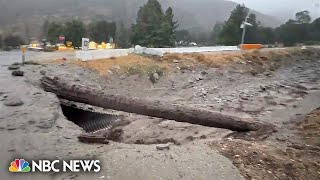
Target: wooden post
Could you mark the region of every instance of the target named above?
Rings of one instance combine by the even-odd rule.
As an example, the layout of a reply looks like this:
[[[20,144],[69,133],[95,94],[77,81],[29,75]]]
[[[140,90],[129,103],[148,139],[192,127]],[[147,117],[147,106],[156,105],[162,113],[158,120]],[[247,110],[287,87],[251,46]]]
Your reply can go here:
[[[22,67],[24,65],[25,61],[25,55],[27,50],[27,46],[21,46],[22,56]]]

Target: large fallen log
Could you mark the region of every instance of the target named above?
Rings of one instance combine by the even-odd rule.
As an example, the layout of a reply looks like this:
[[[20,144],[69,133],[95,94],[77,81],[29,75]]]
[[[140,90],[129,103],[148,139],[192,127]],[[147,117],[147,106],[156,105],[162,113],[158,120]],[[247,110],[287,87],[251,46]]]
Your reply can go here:
[[[132,97],[128,97],[112,94],[108,94],[100,90],[81,85],[73,82],[69,82],[65,80],[55,77],[43,76],[41,80],[42,87],[47,91],[55,94],[60,98],[68,100],[87,104],[104,108],[133,113],[155,117],[173,120],[180,122],[185,122],[212,127],[222,128],[240,132],[253,131],[257,131],[266,128],[272,128],[272,125],[260,123],[252,120],[246,120],[236,117],[206,110],[185,106],[178,105],[157,101],[148,100]]]

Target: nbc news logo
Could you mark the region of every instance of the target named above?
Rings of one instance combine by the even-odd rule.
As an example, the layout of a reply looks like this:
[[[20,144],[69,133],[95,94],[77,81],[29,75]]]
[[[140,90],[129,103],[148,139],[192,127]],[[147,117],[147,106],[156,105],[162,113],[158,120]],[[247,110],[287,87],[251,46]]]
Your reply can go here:
[[[53,161],[47,160],[32,161],[31,165],[31,169],[29,164],[30,163],[23,159],[15,159],[15,160],[11,162],[9,169],[10,172],[15,173],[19,172],[23,173],[32,172],[81,172],[99,172],[101,169],[99,160],[72,160],[68,161],[54,160]]]

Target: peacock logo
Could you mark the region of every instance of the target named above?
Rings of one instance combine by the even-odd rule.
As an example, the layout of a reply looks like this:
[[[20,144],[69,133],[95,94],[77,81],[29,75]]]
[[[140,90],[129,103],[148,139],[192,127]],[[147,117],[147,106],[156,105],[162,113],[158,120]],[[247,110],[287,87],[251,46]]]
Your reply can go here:
[[[12,172],[24,172],[22,173],[30,172],[30,170],[31,170],[28,162],[23,159],[14,159],[16,160],[11,162],[11,166],[9,167],[9,171]]]

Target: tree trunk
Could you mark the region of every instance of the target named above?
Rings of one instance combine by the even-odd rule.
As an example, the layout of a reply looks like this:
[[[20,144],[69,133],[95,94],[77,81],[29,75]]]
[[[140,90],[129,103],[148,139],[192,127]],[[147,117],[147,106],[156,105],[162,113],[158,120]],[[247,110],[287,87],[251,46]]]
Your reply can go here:
[[[272,125],[260,123],[255,121],[245,120],[232,116],[206,110],[186,106],[176,105],[159,101],[145,100],[143,99],[112,94],[108,94],[100,90],[88,87],[60,79],[57,77],[51,77],[45,76],[41,79],[41,83],[45,91],[55,93],[60,98],[72,101],[79,102],[108,109],[122,111],[155,117],[173,120],[180,122],[186,122],[194,124],[212,127],[228,129],[240,132],[253,131],[257,131],[263,128],[270,128]]]

